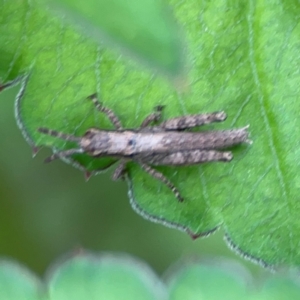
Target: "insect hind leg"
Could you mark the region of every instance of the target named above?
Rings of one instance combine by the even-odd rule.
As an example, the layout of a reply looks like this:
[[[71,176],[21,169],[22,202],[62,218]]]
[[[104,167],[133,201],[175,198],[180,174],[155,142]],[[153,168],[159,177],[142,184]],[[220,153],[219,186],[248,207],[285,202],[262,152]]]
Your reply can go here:
[[[215,122],[220,122],[224,121],[227,117],[227,116],[224,111],[220,111],[218,112],[209,113],[201,114],[189,115],[180,117],[176,117],[165,121],[160,124],[160,127],[164,129],[165,130],[182,130],[208,124]]]
[[[143,170],[153,177],[159,180],[165,184],[173,193],[178,200],[179,202],[183,202],[184,199],[183,198],[178,190],[171,181],[167,178],[160,172],[152,168],[148,165],[144,163],[140,162],[139,163],[140,165]]]
[[[93,94],[87,97],[87,98],[91,100],[94,104],[96,108],[99,112],[103,112],[109,119],[115,127],[117,130],[121,130],[123,128],[119,119],[112,110],[104,106],[103,105],[98,99],[97,96],[97,94]]]

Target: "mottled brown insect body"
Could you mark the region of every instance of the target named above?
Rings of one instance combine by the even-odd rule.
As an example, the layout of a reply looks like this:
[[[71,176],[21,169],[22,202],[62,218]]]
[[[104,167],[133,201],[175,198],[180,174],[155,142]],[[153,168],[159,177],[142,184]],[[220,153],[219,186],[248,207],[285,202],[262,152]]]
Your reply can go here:
[[[86,152],[93,156],[105,155],[112,156],[121,154],[123,156],[131,156],[145,154],[155,154],[166,153],[189,150],[200,150],[223,149],[240,143],[247,140],[248,134],[246,128],[231,130],[200,132],[178,132],[158,131],[159,127],[153,127],[153,131],[151,126],[148,131],[138,132],[133,130],[115,131],[108,131],[92,128],[83,137],[79,144],[84,150]]]
[[[95,94],[89,97],[94,103],[98,110],[105,113],[117,129],[115,130],[104,130],[93,128],[87,130],[83,137],[77,137],[45,128],[38,128],[39,132],[60,138],[66,140],[78,142],[78,148],[57,152],[46,160],[51,161],[57,158],[70,156],[76,153],[85,153],[94,157],[103,157],[107,156],[120,158],[121,162],[114,174],[113,179],[118,179],[124,175],[127,161],[135,161],[149,174],[165,183],[173,192],[179,201],[184,201],[176,187],[161,173],[149,166],[169,165],[172,166],[197,164],[206,162],[217,161],[230,161],[233,157],[231,151],[218,151],[245,142],[250,143],[247,130],[248,126],[236,129],[215,131],[193,132],[182,131],[184,130],[209,123],[223,121],[227,118],[225,112],[218,112],[206,114],[192,115],[174,118],[167,120],[156,126],[149,126],[153,122],[158,122],[161,118],[162,106],[156,107],[156,111],[148,116],[143,122],[140,128],[135,130],[123,129],[119,120],[115,114],[109,109],[103,106],[97,99]]]

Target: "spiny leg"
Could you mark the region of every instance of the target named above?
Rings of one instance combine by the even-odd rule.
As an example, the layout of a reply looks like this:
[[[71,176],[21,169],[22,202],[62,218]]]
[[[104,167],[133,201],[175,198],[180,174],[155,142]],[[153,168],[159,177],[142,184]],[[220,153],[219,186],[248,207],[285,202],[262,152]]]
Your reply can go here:
[[[115,170],[113,174],[112,179],[115,181],[121,178],[122,180],[123,178],[125,173],[126,167],[126,162],[125,160],[121,160],[118,166]]]
[[[60,132],[46,128],[40,127],[42,128],[38,128],[38,132],[55,137],[68,141],[76,142],[80,142],[82,138],[71,135]],[[75,149],[71,149],[67,150],[59,151],[53,154],[49,157],[45,159],[45,162],[48,163],[56,159],[64,157],[68,157],[76,153],[82,153],[84,152],[83,149],[79,148]]]
[[[88,99],[92,100],[97,110],[106,114],[106,115],[110,120],[117,130],[121,130],[123,128],[119,119],[112,110],[102,105],[102,104],[98,99],[96,94],[95,94],[88,96]]]
[[[224,121],[227,117],[227,115],[222,111],[218,112],[217,112],[202,114],[189,115],[180,117],[173,118],[165,121],[158,126],[166,130],[182,130],[215,122],[219,122]]]
[[[42,128],[38,128],[38,132],[42,133],[43,134],[48,135],[62,139],[67,141],[80,142],[81,140],[81,138],[68,134],[63,133],[58,131],[49,129],[48,128],[40,127]]]
[[[178,190],[170,180],[165,177],[162,173],[152,168],[146,164],[141,162],[139,162],[140,165],[143,170],[153,177],[163,182],[174,194],[177,199],[181,202],[183,202],[184,199],[183,198]]]
[[[140,127],[140,128],[144,128],[150,125],[150,123],[154,122],[158,122],[161,119],[162,115],[162,111],[164,108],[164,106],[160,105],[155,107],[155,112],[147,116],[143,121]]]
[[[56,159],[61,158],[68,157],[74,154],[81,153],[85,152],[82,150],[84,149],[68,149],[70,150],[65,150],[57,152],[53,154],[52,155],[45,159],[45,163],[47,163],[51,162]]]

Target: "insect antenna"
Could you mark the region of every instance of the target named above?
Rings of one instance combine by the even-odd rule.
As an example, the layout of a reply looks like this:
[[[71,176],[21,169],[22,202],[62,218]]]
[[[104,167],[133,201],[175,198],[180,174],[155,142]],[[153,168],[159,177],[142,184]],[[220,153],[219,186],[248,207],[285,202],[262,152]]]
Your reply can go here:
[[[47,163],[52,162],[52,161],[57,159],[60,158],[68,157],[74,154],[78,153],[82,153],[84,152],[82,148],[81,150],[80,148],[78,149],[71,149],[57,152],[53,154],[47,158],[46,158],[44,162]]]
[[[47,128],[41,127],[42,128],[38,128],[38,132],[55,137],[68,141],[80,142],[81,140],[81,138],[73,135],[67,134],[53,130]]]

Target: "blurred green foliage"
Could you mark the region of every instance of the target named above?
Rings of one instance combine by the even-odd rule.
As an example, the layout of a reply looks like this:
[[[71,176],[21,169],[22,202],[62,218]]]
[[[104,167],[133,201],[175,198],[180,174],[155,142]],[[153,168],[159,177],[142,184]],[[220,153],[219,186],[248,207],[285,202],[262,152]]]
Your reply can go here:
[[[92,253],[83,249],[80,249],[56,260],[49,268],[44,279],[37,276],[25,267],[14,261],[0,259],[0,299],[11,300],[103,300],[183,300],[272,300],[283,300],[300,299],[300,283],[295,272],[282,273],[272,277],[268,276],[254,281],[252,277],[244,267],[235,261],[222,258],[204,259],[191,259],[173,265],[160,279],[147,264],[136,258],[126,254],[117,254],[109,252]]]
[[[93,36],[101,45],[104,41],[116,46],[126,53],[130,54],[154,70],[165,73],[174,79],[178,79],[183,76],[186,61],[185,61],[183,53],[184,44],[178,31],[179,27],[170,8],[165,0],[126,0],[88,0],[84,1],[76,0],[42,0],[54,6],[57,12],[63,11],[62,15],[67,17],[69,21],[73,19],[74,24],[80,24],[86,35]]]

